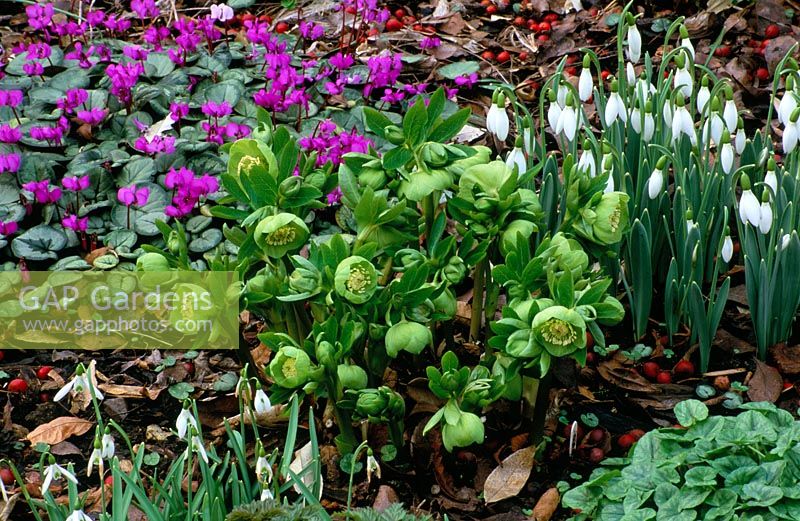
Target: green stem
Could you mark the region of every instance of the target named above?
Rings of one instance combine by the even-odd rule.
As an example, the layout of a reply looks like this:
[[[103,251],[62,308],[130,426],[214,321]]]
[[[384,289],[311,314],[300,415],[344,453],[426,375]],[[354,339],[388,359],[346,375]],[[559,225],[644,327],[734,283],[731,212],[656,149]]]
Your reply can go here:
[[[483,257],[475,267],[473,281],[474,279],[472,302],[470,334],[470,338],[473,342],[478,339],[481,332],[483,313],[484,285],[485,279],[485,272],[488,265],[488,256]]]
[[[533,405],[531,429],[532,437],[534,444],[538,444],[542,440],[549,402],[549,394],[552,378],[550,372],[536,381],[537,389],[531,394],[535,401]]]
[[[423,211],[425,222],[425,234],[426,244],[430,244],[431,240],[431,233],[435,217],[436,199],[436,190],[422,200]]]

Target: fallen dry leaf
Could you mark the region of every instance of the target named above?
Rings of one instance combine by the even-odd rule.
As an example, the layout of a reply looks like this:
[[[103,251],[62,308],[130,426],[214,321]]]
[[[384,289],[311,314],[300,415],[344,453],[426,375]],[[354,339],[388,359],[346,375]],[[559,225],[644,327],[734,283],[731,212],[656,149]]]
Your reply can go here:
[[[558,491],[554,486],[545,492],[539,499],[534,508],[530,517],[531,521],[549,521],[559,506],[560,499],[560,495]]]
[[[26,436],[33,446],[40,442],[50,445],[54,445],[63,441],[72,436],[81,435],[89,431],[95,423],[80,418],[67,416],[57,418],[48,423],[41,425],[37,427]]]
[[[598,367],[598,371],[601,376],[610,383],[622,389],[630,391],[652,394],[660,394],[659,388],[651,383],[643,377],[631,367],[625,366],[616,358],[603,361]]]
[[[771,348],[770,353],[772,358],[782,374],[789,375],[795,375],[800,374],[800,345],[790,346],[782,343]]]
[[[311,442],[307,442],[301,449],[295,451],[295,457],[289,466],[290,470],[300,477],[302,482],[309,490],[313,490],[315,475],[313,471],[309,470],[304,473],[302,472],[310,466],[314,458]],[[301,492],[300,488],[295,483],[294,488],[299,495]],[[320,499],[322,491],[323,487],[320,487]]]
[[[783,380],[778,370],[756,359],[756,368],[754,373],[749,382],[749,388],[747,392],[748,398],[752,401],[764,401],[774,403],[779,397],[783,388]]]
[[[529,446],[513,453],[502,461],[487,478],[484,487],[484,499],[488,504],[512,497],[520,492],[530,476],[534,461],[536,446]]]

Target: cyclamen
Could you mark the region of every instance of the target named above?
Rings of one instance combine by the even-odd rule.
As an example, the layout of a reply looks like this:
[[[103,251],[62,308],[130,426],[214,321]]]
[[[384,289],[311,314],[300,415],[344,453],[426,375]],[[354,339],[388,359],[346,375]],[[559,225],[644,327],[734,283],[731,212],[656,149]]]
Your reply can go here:
[[[87,91],[83,89],[68,89],[65,94],[65,97],[58,100],[57,99],[56,106],[68,113],[71,113],[76,108],[87,101],[89,96]]]
[[[88,217],[79,218],[75,215],[66,215],[62,220],[62,226],[67,229],[70,229],[77,232],[85,232],[88,227]]]
[[[0,174],[7,172],[10,173],[16,173],[19,169],[21,162],[21,158],[20,154],[14,153],[9,153],[7,154],[0,154]]]
[[[189,214],[201,198],[215,192],[219,189],[219,182],[215,177],[205,174],[200,177],[196,177],[193,171],[182,166],[179,170],[171,169],[165,177],[165,186],[174,191],[172,202],[173,204],[165,207],[165,214],[171,217],[179,218]]]
[[[123,103],[127,104],[131,102],[131,90],[136,84],[140,75],[144,72],[144,68],[142,64],[138,62],[133,62],[122,64],[112,64],[107,67],[106,72],[111,81],[111,85],[110,92],[118,97]]]
[[[12,127],[8,124],[0,125],[0,143],[4,143],[11,144],[19,142],[22,136],[20,129],[17,127]]]
[[[125,206],[128,207],[132,206],[141,207],[145,206],[149,200],[150,192],[149,188],[145,187],[137,188],[133,186],[119,188],[117,194],[117,198],[120,203]]]
[[[468,75],[459,76],[454,79],[455,84],[460,87],[470,88],[476,84],[478,80],[478,73],[472,73]]]
[[[213,101],[209,101],[201,106],[201,111],[206,115],[210,117],[219,118],[226,117],[232,113],[232,107],[227,101],[223,101],[219,103]]]
[[[172,102],[170,105],[170,114],[173,120],[177,121],[184,118],[188,115],[189,111],[189,107],[188,103],[178,102]]]
[[[342,163],[343,155],[350,152],[366,153],[372,144],[371,140],[357,133],[355,129],[350,132],[338,131],[335,123],[330,120],[326,120],[319,124],[316,135],[302,138],[297,143],[307,152],[317,151],[317,166],[322,166],[329,162],[336,166]]]
[[[67,176],[62,179],[62,185],[65,189],[78,192],[87,189],[90,185],[90,179],[88,175],[85,175],[80,177],[74,176]]]
[[[146,136],[140,136],[134,143],[134,148],[147,154],[152,155],[159,153],[172,154],[175,150],[174,142],[176,138],[172,136],[155,136],[149,141]]]
[[[128,30],[132,26],[130,20],[123,18],[119,18],[114,14],[110,14],[103,23],[104,27],[111,32],[117,34],[123,33]]]
[[[140,18],[154,18],[158,17],[160,13],[155,1],[156,0],[131,0],[131,10]]]
[[[317,40],[323,37],[325,32],[324,28],[322,25],[312,22],[300,21],[299,28],[300,33],[303,38],[310,40]]]
[[[0,90],[0,106],[6,106],[10,107],[15,108],[20,105],[23,99],[23,91],[19,90]]]
[[[18,229],[18,223],[14,221],[4,222],[0,220],[0,236],[7,237],[15,233]]]
[[[420,42],[420,48],[425,49],[433,49],[438,48],[441,44],[441,40],[437,37],[433,36],[429,36],[423,38]]]
[[[45,30],[50,26],[54,12],[53,4],[47,3],[45,4],[35,4],[26,6],[25,10],[28,18],[28,23],[31,28],[35,30]]]
[[[107,110],[99,107],[96,107],[89,110],[78,111],[76,115],[77,120],[85,124],[92,126],[96,126],[100,124],[104,119],[107,113]]]
[[[56,187],[51,187],[49,180],[42,180],[44,181],[33,182],[29,182],[22,185],[22,188],[32,193],[37,203],[44,204],[55,203],[61,198],[62,192],[60,188]]]
[[[140,46],[136,45],[131,45],[123,48],[123,54],[133,60],[142,61],[146,60],[150,51]]]

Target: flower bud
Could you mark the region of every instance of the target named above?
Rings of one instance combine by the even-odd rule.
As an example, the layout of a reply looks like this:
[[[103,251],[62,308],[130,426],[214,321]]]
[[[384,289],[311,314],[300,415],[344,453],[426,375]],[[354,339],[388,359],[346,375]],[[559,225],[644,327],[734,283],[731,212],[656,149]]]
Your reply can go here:
[[[385,336],[385,345],[387,354],[391,357],[395,358],[402,349],[413,354],[420,354],[425,347],[431,344],[433,340],[431,330],[423,324],[403,320],[390,327]]]

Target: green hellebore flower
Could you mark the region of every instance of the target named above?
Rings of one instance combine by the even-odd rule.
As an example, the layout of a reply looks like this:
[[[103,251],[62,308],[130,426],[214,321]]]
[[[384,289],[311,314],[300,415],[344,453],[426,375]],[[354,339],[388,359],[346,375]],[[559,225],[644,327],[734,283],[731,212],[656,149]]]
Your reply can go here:
[[[448,161],[448,154],[443,144],[430,142],[424,145],[422,151],[422,158],[424,162],[433,167],[440,167],[446,165]]]
[[[457,303],[455,298],[450,289],[446,289],[438,296],[433,301],[435,311],[450,318],[454,317],[457,311]]]
[[[356,419],[363,418],[377,419],[384,418],[398,418],[402,419],[405,413],[405,404],[402,396],[385,386],[375,389],[364,389],[359,391],[355,406],[355,415]]]
[[[469,157],[457,160],[450,164],[447,168],[447,170],[458,176],[462,175],[466,169],[475,165],[490,163],[491,151],[492,150],[487,147],[480,145],[472,147],[476,153]]]
[[[459,181],[459,197],[470,201],[474,200],[473,189],[476,187],[487,196],[500,200],[505,199],[505,194],[500,194],[501,188],[508,185],[509,180],[517,175],[502,161],[497,160],[484,164],[479,164],[472,166],[464,171]]]
[[[297,268],[289,277],[289,287],[294,291],[298,293],[305,293],[314,294],[319,291],[322,282],[321,275],[318,271],[314,271],[304,268]]]
[[[615,297],[608,295],[602,302],[593,304],[593,306],[596,312],[596,322],[597,322],[603,325],[614,325],[620,323],[624,317],[625,311],[621,303]]]
[[[628,223],[628,204],[629,196],[621,192],[604,193],[594,211],[596,215],[596,219],[592,226],[592,231],[595,238],[600,243],[606,245],[611,245],[619,242],[622,238],[623,232],[627,229]]]
[[[256,227],[254,239],[257,245],[269,256],[275,258],[280,258],[290,251],[298,249],[304,245],[309,236],[309,230],[305,223],[295,215],[287,213],[281,213],[276,215],[267,217],[260,221]]]
[[[375,292],[377,288],[378,273],[371,262],[364,258],[359,256],[352,256],[343,260],[337,267],[334,278],[335,289],[338,295],[345,298],[355,304],[362,304],[370,299]]]
[[[458,256],[454,255],[449,260],[442,270],[442,274],[445,280],[446,280],[451,284],[457,284],[463,279],[467,272],[467,268],[463,260]]]
[[[401,195],[412,201],[420,201],[437,190],[443,190],[451,188],[453,184],[453,174],[446,170],[442,169],[434,169],[427,171],[417,170],[407,174],[405,179],[401,182],[398,192]]]
[[[299,388],[306,384],[311,376],[312,368],[311,358],[302,349],[292,346],[282,346],[269,365],[270,374],[277,384],[285,388],[290,389]]]
[[[536,314],[532,323],[533,334],[537,342],[551,355],[560,357],[568,355],[586,346],[586,325],[580,314],[573,310],[562,306],[551,306]]]
[[[537,343],[534,335],[531,330],[519,330],[514,332],[507,338],[505,350],[507,354],[517,358],[534,358],[540,355],[542,351],[542,346]]]
[[[482,443],[484,439],[484,426],[480,418],[476,414],[462,411],[455,424],[444,423],[441,431],[445,447],[449,452],[455,447],[465,447],[475,443]]]
[[[356,365],[339,364],[337,368],[337,375],[342,386],[347,389],[351,389],[360,390],[366,388],[368,384],[368,376],[365,370]]]
[[[140,278],[141,285],[143,289],[153,289],[170,281],[176,273],[171,271],[168,259],[159,253],[153,252],[149,252],[140,256],[136,262],[136,271],[145,272]]]
[[[515,249],[518,237],[518,234],[521,234],[523,240],[527,241],[537,228],[533,222],[521,219],[518,219],[511,222],[502,233],[500,240],[500,250],[503,256],[507,256],[508,252]]]
[[[167,293],[162,298],[162,304],[170,309],[169,320],[175,326],[181,321],[205,321],[213,318],[219,312],[213,301],[213,297],[210,291],[200,286],[193,284],[183,283],[176,286],[173,290],[176,297],[173,301],[167,298]],[[188,325],[182,327],[184,333],[192,335],[205,331],[199,327],[195,328]]]
[[[411,322],[404,320],[391,326],[386,334],[385,339],[386,352],[389,356],[394,358],[402,349],[416,355],[421,353],[424,348],[432,343],[432,335],[430,329],[424,325],[416,322]]]

